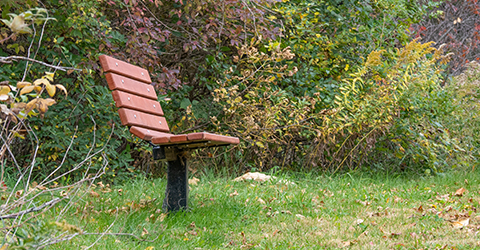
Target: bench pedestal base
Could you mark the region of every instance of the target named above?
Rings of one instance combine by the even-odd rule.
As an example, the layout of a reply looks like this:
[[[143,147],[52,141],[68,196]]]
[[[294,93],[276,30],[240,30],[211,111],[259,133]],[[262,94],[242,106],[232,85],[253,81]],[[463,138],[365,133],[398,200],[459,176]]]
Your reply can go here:
[[[188,193],[188,186],[187,161],[186,157],[181,154],[177,154],[176,160],[171,160],[167,162],[168,166],[167,173],[167,184],[164,202],[162,207],[164,211],[176,211],[183,210],[187,209]]]

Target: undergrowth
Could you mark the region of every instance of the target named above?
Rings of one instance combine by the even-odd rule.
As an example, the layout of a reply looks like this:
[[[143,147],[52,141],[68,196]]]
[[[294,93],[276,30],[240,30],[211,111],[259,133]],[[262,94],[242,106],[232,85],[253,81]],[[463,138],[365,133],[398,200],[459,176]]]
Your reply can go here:
[[[89,194],[71,206],[73,215],[55,223],[55,217],[65,204],[59,204],[57,208],[28,223],[31,228],[38,228],[26,234],[3,238],[3,244],[8,243],[10,247],[21,245],[19,239],[23,236],[23,246],[33,246],[44,240],[42,236],[47,230],[56,231],[56,236],[71,237],[71,240],[52,245],[49,249],[126,249],[218,249],[223,248],[244,249],[282,249],[293,248],[326,249],[348,247],[355,249],[376,248],[380,249],[403,248],[444,248],[469,249],[478,246],[477,232],[480,225],[480,216],[476,213],[480,198],[476,190],[480,188],[480,172],[457,172],[431,177],[377,174],[353,173],[330,177],[326,176],[279,174],[270,182],[236,182],[231,179],[215,178],[199,175],[199,182],[190,185],[189,211],[169,214],[162,213],[160,209],[166,183],[164,179],[153,180],[138,178],[117,186],[108,186],[98,182],[85,191]],[[459,221],[465,223],[465,219],[470,219],[465,226],[458,226]]]

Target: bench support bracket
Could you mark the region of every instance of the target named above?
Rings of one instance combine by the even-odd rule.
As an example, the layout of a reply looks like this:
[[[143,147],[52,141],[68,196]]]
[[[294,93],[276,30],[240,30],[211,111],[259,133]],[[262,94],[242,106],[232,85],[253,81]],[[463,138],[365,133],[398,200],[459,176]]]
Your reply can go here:
[[[181,151],[176,153],[176,160],[169,160],[167,163],[168,167],[167,172],[167,184],[164,202],[162,207],[164,211],[176,211],[183,210],[187,209],[188,188],[187,161],[184,152]]]

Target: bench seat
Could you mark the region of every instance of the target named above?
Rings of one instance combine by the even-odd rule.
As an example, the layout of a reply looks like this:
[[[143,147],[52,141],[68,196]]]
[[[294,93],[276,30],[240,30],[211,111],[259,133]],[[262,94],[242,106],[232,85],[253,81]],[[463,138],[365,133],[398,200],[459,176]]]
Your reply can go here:
[[[198,132],[176,135],[171,133],[160,104],[149,74],[147,70],[109,56],[102,55],[98,58],[106,75],[106,79],[116,105],[123,126],[128,126],[131,133],[141,139],[149,142],[153,147],[153,158],[167,161],[168,168],[167,175],[167,186],[163,206],[164,210],[171,211],[187,209],[188,188],[187,163],[187,153],[191,150],[199,148],[225,146],[239,144],[239,138],[205,132]]]
[[[224,145],[237,144],[239,143],[239,139],[235,137],[219,135],[205,132],[201,132],[186,134],[175,135],[170,133],[161,132],[140,127],[133,126],[130,128],[130,132],[140,138],[151,142],[155,145],[178,145],[178,147],[187,148],[192,148],[191,144],[195,145],[200,144],[206,144],[202,147],[208,147]]]

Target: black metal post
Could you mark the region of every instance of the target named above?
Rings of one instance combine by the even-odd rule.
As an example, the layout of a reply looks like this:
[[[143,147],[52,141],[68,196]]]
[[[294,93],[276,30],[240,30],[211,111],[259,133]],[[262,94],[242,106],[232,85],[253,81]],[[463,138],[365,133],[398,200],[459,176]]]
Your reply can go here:
[[[181,152],[177,154],[176,160],[170,161],[167,162],[168,166],[167,175],[167,184],[164,202],[162,208],[168,212],[182,210],[187,209],[188,193],[188,183],[187,166],[186,157]]]

